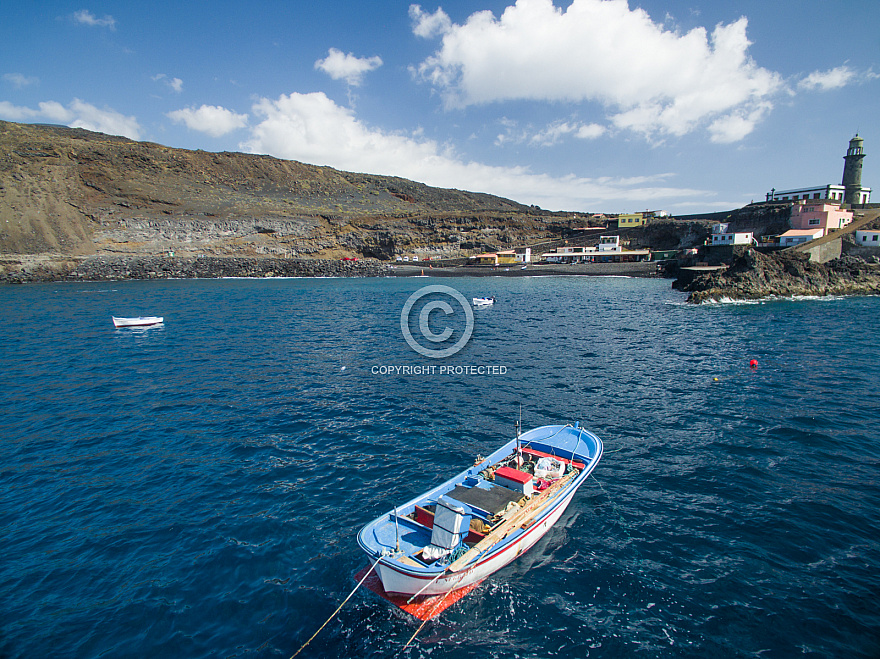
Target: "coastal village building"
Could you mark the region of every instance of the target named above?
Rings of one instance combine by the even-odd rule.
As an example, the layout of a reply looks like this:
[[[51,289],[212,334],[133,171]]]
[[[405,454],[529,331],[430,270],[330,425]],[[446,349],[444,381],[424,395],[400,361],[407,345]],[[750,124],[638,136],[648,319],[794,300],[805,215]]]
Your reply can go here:
[[[756,244],[753,232],[733,232],[729,231],[729,224],[725,223],[713,225],[711,236],[711,246],[724,245],[745,245]]]
[[[600,236],[600,240],[597,249],[600,251],[621,251],[620,240],[619,236],[615,235],[610,236]]]
[[[588,255],[596,252],[595,248],[590,248],[581,246],[573,247],[566,246],[564,247],[559,247],[552,251],[541,255],[542,260],[552,263],[578,263],[588,261]]]
[[[638,213],[626,214],[619,214],[617,217],[619,229],[645,226],[652,219],[668,217],[669,213],[664,210],[658,210],[654,211],[646,211]]]
[[[622,214],[618,215],[618,229],[638,227],[644,226],[647,222],[647,218],[641,213],[637,213],[633,214]]]
[[[814,229],[819,228],[823,230],[822,236],[840,229],[853,221],[853,211],[842,210],[838,202],[811,202],[801,201],[791,207],[790,226],[794,229]]]
[[[862,161],[865,156],[863,145],[864,140],[857,134],[850,141],[846,156],[844,156],[845,164],[841,184],[829,184],[807,188],[801,188],[782,190],[772,189],[766,196],[766,201],[830,200],[851,205],[864,205],[870,202],[871,188],[862,186],[861,181]]]
[[[486,253],[477,255],[470,257],[476,260],[478,265],[505,265],[522,263],[523,264],[531,262],[531,248],[527,247],[520,247],[513,250],[507,250],[494,253]]]
[[[876,230],[855,230],[855,241],[857,246],[880,247],[880,231]]]
[[[553,251],[541,255],[542,260],[552,263],[564,263],[568,264],[585,263],[600,263],[642,261],[650,260],[651,256],[650,250],[623,250],[620,245],[619,236],[601,236],[597,246],[570,246],[560,247]]]
[[[830,200],[842,202],[845,194],[845,186],[837,184],[829,184],[824,186],[777,191],[774,188],[767,196],[767,200],[778,201],[817,200]]]
[[[792,229],[784,233],[779,236],[779,245],[783,247],[787,247],[796,245],[807,242],[814,239],[822,237],[824,233],[822,229]]]

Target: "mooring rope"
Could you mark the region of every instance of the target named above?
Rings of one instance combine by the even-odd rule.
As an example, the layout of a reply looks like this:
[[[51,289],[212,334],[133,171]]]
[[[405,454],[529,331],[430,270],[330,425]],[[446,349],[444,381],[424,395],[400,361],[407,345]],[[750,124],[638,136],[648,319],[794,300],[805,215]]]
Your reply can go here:
[[[406,603],[409,604],[425,590],[439,579],[447,574],[444,570],[421,588],[421,589],[408,599]]]
[[[380,561],[377,560],[371,567],[351,592],[333,613],[321,626],[290,658],[293,659],[310,643],[337,614],[351,597],[354,593],[362,584]]]
[[[402,654],[406,650],[423,628],[427,622],[431,620],[436,612],[440,607],[448,596],[456,589],[453,585],[443,596],[438,602],[431,612],[401,649],[398,654]],[[467,572],[465,570],[461,575],[456,583],[460,583]]]

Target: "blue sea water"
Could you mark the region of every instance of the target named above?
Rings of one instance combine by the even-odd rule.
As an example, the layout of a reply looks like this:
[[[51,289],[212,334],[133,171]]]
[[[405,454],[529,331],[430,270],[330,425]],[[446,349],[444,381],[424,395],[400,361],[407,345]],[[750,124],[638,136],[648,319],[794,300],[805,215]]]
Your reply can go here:
[[[299,656],[329,657],[880,657],[880,401],[880,297],[768,301],[761,304],[688,306],[664,279],[546,278],[209,280],[31,285],[0,288],[0,548],[0,657],[291,657],[355,587],[353,575],[367,564],[354,539],[362,524],[457,471],[512,437],[521,405],[524,428],[579,420],[605,440],[606,455],[559,523],[538,545],[425,626],[409,649],[401,650],[420,623],[362,588]],[[411,350],[401,332],[401,310],[410,295],[429,283],[452,286],[465,296],[496,295],[495,306],[474,311],[473,337],[460,353],[438,361]],[[163,326],[114,330],[110,316],[164,315]],[[440,365],[471,370],[438,373]]]

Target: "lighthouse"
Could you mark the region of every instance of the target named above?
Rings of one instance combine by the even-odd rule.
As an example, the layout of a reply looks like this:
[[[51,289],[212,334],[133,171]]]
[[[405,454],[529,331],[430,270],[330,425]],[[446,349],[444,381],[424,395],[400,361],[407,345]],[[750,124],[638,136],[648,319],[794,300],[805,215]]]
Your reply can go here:
[[[844,199],[845,203],[852,205],[866,203],[862,193],[863,189],[861,183],[862,161],[865,156],[863,145],[863,139],[857,134],[850,141],[846,156],[844,157],[845,163],[842,180],[842,184],[845,188],[845,194]]]
[[[862,170],[862,162],[865,156],[863,144],[864,140],[857,134],[851,139],[845,158],[845,165],[841,184],[829,184],[813,187],[782,190],[772,189],[766,196],[766,201],[788,201],[827,200],[833,203],[844,204],[854,207],[864,206],[870,202],[871,188],[862,186],[861,178]]]

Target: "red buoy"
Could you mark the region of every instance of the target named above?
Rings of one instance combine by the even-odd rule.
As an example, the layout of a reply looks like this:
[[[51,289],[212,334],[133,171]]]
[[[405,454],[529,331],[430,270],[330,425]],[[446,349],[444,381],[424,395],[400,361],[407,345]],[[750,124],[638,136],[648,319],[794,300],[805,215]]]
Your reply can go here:
[[[750,359],[749,365],[752,369],[756,369],[758,365],[758,361],[756,359],[752,359],[751,361]]]

